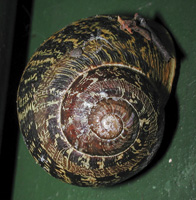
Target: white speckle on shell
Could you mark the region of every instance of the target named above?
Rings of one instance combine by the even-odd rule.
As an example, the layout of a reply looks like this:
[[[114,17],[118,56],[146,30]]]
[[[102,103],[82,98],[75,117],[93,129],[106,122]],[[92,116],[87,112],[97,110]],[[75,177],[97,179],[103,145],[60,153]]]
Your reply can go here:
[[[113,97],[111,98],[115,101],[119,101],[120,98],[118,97]]]
[[[92,103],[87,102],[83,102],[83,106],[85,107],[92,108],[94,104]]]
[[[100,92],[100,97],[103,98],[108,98],[108,94],[104,92]]]
[[[69,116],[68,123],[71,124],[73,123],[73,119],[70,117]]]

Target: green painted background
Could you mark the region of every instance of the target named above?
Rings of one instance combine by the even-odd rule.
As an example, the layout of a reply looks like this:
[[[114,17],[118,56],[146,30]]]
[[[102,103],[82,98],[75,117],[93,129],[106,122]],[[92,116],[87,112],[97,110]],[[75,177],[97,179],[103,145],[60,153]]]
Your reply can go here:
[[[152,164],[145,170],[137,176],[130,180],[122,184],[107,188],[100,188],[96,189],[90,188],[82,188],[66,184],[54,179],[36,164],[28,152],[20,134],[13,197],[14,200],[58,200],[102,200],[106,199],[119,200],[152,200],[156,199],[187,200],[196,200],[196,101],[196,0],[154,0],[150,1],[138,0],[83,0],[79,1],[55,0],[35,0],[33,10],[32,27],[29,54],[29,58],[40,44],[52,34],[65,26],[78,19],[99,14],[133,14],[136,12],[153,19],[154,18],[161,20],[173,35],[176,44],[178,60],[177,78],[178,82],[173,92],[166,108],[166,125],[165,134],[161,148]]]

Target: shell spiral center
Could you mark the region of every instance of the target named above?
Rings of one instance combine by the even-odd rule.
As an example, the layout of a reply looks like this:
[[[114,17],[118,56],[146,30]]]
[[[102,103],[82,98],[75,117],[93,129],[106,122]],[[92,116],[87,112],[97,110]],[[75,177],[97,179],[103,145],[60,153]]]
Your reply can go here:
[[[105,139],[113,138],[117,136],[121,133],[123,127],[121,126],[123,126],[122,121],[118,116],[110,114],[109,114],[105,116],[101,119],[101,125],[103,129],[105,129],[108,134],[104,135],[103,136],[100,132],[99,136],[104,138]]]
[[[61,122],[63,129],[63,131],[67,139],[72,146],[79,151],[92,155],[103,156],[108,156],[117,154],[124,151],[133,144],[139,132],[139,117],[135,109],[130,102],[130,98],[134,98],[137,103],[137,99],[133,96],[134,91],[131,92],[131,84],[124,80],[119,79],[117,75],[120,72],[116,72],[114,68],[111,67],[109,71],[107,67],[102,67],[102,68],[90,71],[83,75],[77,78],[70,88],[70,89],[66,94],[62,103],[61,114]],[[111,80],[106,80],[108,75]]]

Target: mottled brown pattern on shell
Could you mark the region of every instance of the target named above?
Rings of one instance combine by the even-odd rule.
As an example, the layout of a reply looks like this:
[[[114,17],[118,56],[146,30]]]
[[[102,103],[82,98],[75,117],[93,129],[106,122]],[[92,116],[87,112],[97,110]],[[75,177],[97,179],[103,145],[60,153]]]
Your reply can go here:
[[[172,58],[168,64],[163,60],[160,53],[152,42],[148,41],[140,35],[136,33],[132,35],[125,31],[120,30],[120,26],[116,16],[97,16],[76,22],[56,33],[43,43],[30,60],[22,76],[17,96],[18,116],[21,130],[28,148],[35,159],[45,170],[53,176],[69,183],[84,186],[94,186],[111,185],[122,181],[134,175],[148,164],[159,146],[161,140],[163,129],[163,118],[162,113],[172,85],[175,67],[175,58]],[[113,102],[117,102],[112,111],[120,120],[131,121],[132,112],[134,113],[136,122],[129,126],[125,126],[126,122],[122,122],[124,127],[119,129],[121,133],[114,136],[102,137],[100,141],[102,149],[97,147],[99,150],[80,148],[68,137],[66,128],[68,125],[67,120],[75,120],[75,118],[66,118],[69,112],[66,112],[68,102],[72,103],[70,97],[79,94],[73,91],[78,87],[78,93],[83,88],[83,99],[89,99],[85,96],[89,93],[89,88],[93,89],[94,95],[94,101],[92,114],[92,118],[96,118],[94,113],[96,109],[95,105],[102,100],[107,110]],[[122,152],[120,152],[121,146],[118,150],[107,148],[108,145],[115,146],[115,141],[120,137],[124,137],[123,128],[128,129],[127,133],[132,131],[132,136],[129,136],[128,142],[123,147]],[[121,104],[125,104],[132,109],[124,116],[124,111],[120,111]],[[106,79],[112,83],[107,85],[115,85],[114,89],[105,91]],[[95,93],[103,95],[96,102]],[[124,92],[119,92],[119,88],[125,87]],[[104,141],[111,137],[113,141],[107,142]],[[88,109],[78,115],[83,116]],[[90,125],[92,119],[87,118]],[[97,131],[92,128],[92,134]],[[130,128],[136,128],[135,132]],[[88,83],[85,82],[88,76]],[[139,129],[137,122],[139,120]],[[116,93],[117,97],[113,95]]]

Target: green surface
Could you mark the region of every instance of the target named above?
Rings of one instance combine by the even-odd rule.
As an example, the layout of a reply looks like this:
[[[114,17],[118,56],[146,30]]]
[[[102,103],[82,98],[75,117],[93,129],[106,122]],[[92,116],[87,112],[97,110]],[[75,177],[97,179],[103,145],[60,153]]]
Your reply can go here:
[[[97,1],[87,0],[77,1],[55,0],[35,0],[29,54],[29,58],[40,44],[52,34],[65,26],[78,19],[99,14],[125,14],[138,12],[141,14],[150,18],[157,16],[164,20],[164,23],[174,37],[178,47],[177,51],[179,56],[183,57],[177,67],[180,67],[178,81],[175,96],[173,95],[169,102],[170,106],[166,113],[166,133],[167,137],[163,143],[166,147],[162,146],[163,151],[157,155],[161,157],[146,170],[138,176],[122,184],[107,188],[100,188],[96,189],[90,188],[83,188],[67,184],[55,179],[46,173],[40,166],[36,165],[33,159],[28,152],[26,147],[20,135],[13,198],[15,200],[51,200],[63,199],[97,200],[101,199],[124,200],[128,199],[135,200],[161,199],[196,200],[196,116],[196,33],[196,5],[195,0],[171,0],[143,1],[123,0],[119,1],[115,0],[110,1],[102,0]]]

